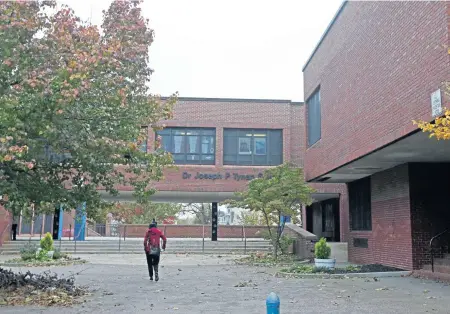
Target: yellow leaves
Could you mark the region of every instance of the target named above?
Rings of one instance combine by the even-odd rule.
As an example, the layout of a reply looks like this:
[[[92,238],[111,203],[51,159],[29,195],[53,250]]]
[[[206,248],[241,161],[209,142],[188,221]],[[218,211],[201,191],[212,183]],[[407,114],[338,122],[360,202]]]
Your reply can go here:
[[[132,150],[137,150],[138,146],[137,148],[137,143],[131,142],[129,143],[128,144],[128,148],[130,148]]]
[[[446,140],[450,139],[450,110],[445,108],[444,111],[444,116],[436,118],[434,122],[418,121],[413,120],[413,124],[419,126],[417,127],[423,131],[421,132],[430,132],[429,138],[433,137],[440,141],[441,139]]]
[[[77,66],[77,62],[75,60],[71,60],[68,64],[68,67],[73,69]]]

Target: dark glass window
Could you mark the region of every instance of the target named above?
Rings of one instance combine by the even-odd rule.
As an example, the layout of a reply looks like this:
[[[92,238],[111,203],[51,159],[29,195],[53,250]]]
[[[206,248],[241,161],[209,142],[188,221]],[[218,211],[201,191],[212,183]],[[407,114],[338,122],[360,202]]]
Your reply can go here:
[[[355,231],[369,231],[372,229],[371,212],[371,186],[370,177],[362,179],[352,182],[348,184],[349,201],[350,213],[350,219],[351,229]]]
[[[307,128],[308,132],[308,146],[311,146],[321,139],[321,115],[320,92],[320,88],[308,99],[307,104],[308,126]]]
[[[283,141],[282,130],[262,129],[224,129],[224,165],[258,165],[262,166],[267,165],[279,165],[283,163]]]
[[[174,162],[177,164],[202,164],[211,165],[215,164],[215,129],[197,128],[178,128],[166,128],[156,133],[157,136],[161,136],[161,148],[173,155]]]

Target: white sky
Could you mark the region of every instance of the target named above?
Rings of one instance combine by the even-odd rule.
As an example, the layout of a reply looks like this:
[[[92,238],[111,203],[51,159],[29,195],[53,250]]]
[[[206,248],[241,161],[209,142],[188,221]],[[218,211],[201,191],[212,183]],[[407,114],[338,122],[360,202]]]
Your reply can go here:
[[[343,0],[157,0],[145,0],[143,10],[145,17],[149,18],[151,27],[155,30],[155,40],[150,49],[151,66],[155,71],[151,79],[151,93],[166,96],[178,91],[180,97],[215,97],[289,99],[296,101],[303,101],[303,91],[302,68]],[[92,23],[100,26],[102,18],[101,11],[109,6],[110,0],[60,0],[59,2],[67,4],[83,19],[92,18]]]

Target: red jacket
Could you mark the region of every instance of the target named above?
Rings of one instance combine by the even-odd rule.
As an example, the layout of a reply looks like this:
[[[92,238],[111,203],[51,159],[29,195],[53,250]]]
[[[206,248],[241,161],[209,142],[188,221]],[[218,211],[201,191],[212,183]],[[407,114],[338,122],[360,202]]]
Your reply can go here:
[[[161,248],[160,247],[160,240],[162,237],[163,241],[162,249],[165,249],[167,240],[163,233],[157,228],[150,228],[146,233],[144,240],[144,247],[146,252],[149,252],[151,247]]]

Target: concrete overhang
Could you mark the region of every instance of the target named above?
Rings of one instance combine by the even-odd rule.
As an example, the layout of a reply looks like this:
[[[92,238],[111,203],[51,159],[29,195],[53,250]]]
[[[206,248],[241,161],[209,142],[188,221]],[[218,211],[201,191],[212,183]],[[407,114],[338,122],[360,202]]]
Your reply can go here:
[[[204,203],[221,202],[230,199],[234,198],[234,192],[198,192],[176,191],[158,191],[150,197],[151,201],[158,203]],[[100,191],[100,193],[104,199],[108,201],[127,202],[131,202],[135,201],[131,191],[121,191],[118,196],[112,196],[104,191]]]
[[[234,192],[197,192],[175,191],[159,191],[151,196],[151,201],[158,203],[164,203],[168,202],[173,203],[204,203],[221,202],[226,200],[235,198]],[[99,191],[104,200],[118,202],[131,202],[135,201],[131,191],[121,191],[118,196],[112,196],[104,191]],[[314,202],[335,198],[339,198],[339,193],[313,193],[312,196]]]
[[[432,163],[445,162],[450,162],[450,141],[442,140],[439,141],[433,138],[429,138],[428,133],[418,132],[412,134],[353,161],[309,181],[312,182],[335,183],[345,183],[357,180],[405,163],[426,162]]]
[[[340,194],[338,193],[312,193],[311,198],[312,196],[313,202],[317,202],[324,201],[330,199],[339,198],[340,196]]]

